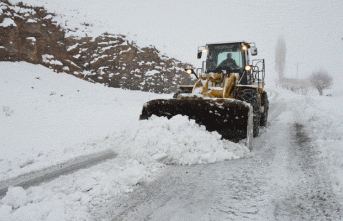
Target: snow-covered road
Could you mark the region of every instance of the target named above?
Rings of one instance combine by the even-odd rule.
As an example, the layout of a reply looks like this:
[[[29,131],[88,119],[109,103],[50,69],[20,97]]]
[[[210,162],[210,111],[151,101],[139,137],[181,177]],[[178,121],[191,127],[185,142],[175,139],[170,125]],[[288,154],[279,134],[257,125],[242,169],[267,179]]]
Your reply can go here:
[[[0,87],[5,89],[1,91],[0,103],[3,107],[0,129],[0,190],[6,181],[20,178],[26,174],[41,174],[49,168],[55,168],[109,151],[117,156],[91,167],[85,168],[26,189],[14,182],[0,201],[0,220],[183,220],[342,220],[343,184],[343,153],[341,149],[343,142],[343,94],[340,88],[330,91],[331,96],[318,96],[314,91],[305,96],[275,87],[271,81],[267,85],[270,102],[268,127],[262,128],[259,136],[253,139],[251,153],[245,146],[222,140],[218,133],[210,133],[186,117],[176,116],[170,119],[154,117],[146,121],[138,121],[143,104],[150,99],[168,98],[172,96],[116,89],[88,83],[63,73],[57,74],[43,67],[22,62],[16,63],[2,62],[0,66]]]
[[[104,151],[97,153],[75,158],[71,160],[64,163],[53,166],[36,171],[21,175],[15,178],[3,181],[0,181],[0,199],[5,195],[8,190],[9,186],[20,186],[25,189],[30,187],[39,185],[40,183],[47,182],[56,178],[62,175],[66,175],[82,169],[88,168],[107,160],[112,159],[116,157],[116,153],[106,150],[108,151]]]
[[[150,183],[142,183],[133,193],[114,198],[106,205],[93,208],[94,220],[233,220],[342,220],[343,216],[342,197],[333,191],[332,186],[333,182],[325,164],[318,155],[319,150],[308,135],[305,127],[298,118],[299,105],[303,100],[288,100],[278,99],[278,92],[270,91],[272,95],[269,126],[261,131],[261,135],[253,141],[255,157],[253,157],[204,165],[184,166],[169,166],[158,179]]]

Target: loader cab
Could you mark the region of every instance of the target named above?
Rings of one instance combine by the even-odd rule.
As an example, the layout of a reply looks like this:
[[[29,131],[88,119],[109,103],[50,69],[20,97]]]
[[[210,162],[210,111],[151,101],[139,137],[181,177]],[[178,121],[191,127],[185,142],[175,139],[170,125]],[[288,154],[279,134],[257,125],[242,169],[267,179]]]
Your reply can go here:
[[[242,50],[239,43],[234,43],[230,44],[213,44],[207,45],[207,49],[206,68],[205,73],[216,72],[224,72],[228,73],[233,72],[242,72],[246,64],[246,56],[245,51]]]
[[[246,85],[251,84],[253,80],[252,75],[257,73],[258,74],[263,71],[263,80],[264,78],[264,62],[259,62],[263,67],[256,66],[256,63],[262,60],[251,60],[251,56],[257,55],[257,48],[255,47],[255,43],[248,43],[244,41],[234,42],[218,43],[208,44],[205,46],[198,48],[198,58],[202,58],[202,52],[201,48],[203,48],[207,55],[206,57],[206,61],[204,61],[201,69],[201,73],[222,73],[226,74],[233,73],[237,73],[241,76],[240,84]],[[228,60],[228,55],[229,53],[233,61],[229,62],[225,62],[225,60]]]

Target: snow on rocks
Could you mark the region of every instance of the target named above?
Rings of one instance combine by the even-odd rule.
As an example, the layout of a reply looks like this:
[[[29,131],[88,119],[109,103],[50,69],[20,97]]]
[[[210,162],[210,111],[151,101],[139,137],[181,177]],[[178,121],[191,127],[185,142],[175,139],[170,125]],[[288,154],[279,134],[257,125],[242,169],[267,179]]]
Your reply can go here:
[[[10,18],[6,18],[8,17],[4,18],[3,22],[1,24],[0,22],[0,27],[4,27],[17,26],[15,22]]]
[[[60,61],[56,60],[54,60],[54,56],[52,55],[44,54],[46,55],[42,55],[43,62],[46,63],[54,65],[58,65],[62,66],[63,65]]]

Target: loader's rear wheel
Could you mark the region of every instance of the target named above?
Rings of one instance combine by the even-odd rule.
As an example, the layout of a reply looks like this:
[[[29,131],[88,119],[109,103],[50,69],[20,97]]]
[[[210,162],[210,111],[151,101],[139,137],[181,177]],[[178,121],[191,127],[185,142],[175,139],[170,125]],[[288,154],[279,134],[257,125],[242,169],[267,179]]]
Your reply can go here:
[[[261,106],[265,107],[264,108],[264,112],[261,114],[260,125],[261,126],[265,126],[267,125],[267,121],[268,115],[269,105],[268,96],[266,91],[263,91],[261,95]]]
[[[260,119],[260,97],[258,91],[250,89],[246,89],[244,90],[239,92],[237,96],[237,99],[251,104],[253,108],[253,137],[257,137],[259,133]]]

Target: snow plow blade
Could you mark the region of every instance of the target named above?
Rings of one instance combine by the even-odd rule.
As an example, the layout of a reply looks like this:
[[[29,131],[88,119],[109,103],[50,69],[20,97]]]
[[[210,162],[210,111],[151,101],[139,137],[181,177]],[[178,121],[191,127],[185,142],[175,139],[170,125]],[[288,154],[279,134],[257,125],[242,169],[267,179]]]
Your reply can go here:
[[[250,104],[238,100],[230,99],[214,99],[192,98],[183,98],[181,99],[158,99],[147,102],[143,107],[142,113],[140,116],[140,120],[148,119],[153,115],[170,118],[176,115],[182,115],[187,116],[191,119],[195,120],[197,124],[205,126],[207,131],[216,131],[223,136],[221,138],[236,142],[246,139],[245,144],[250,150],[250,144],[253,134],[253,111]]]

